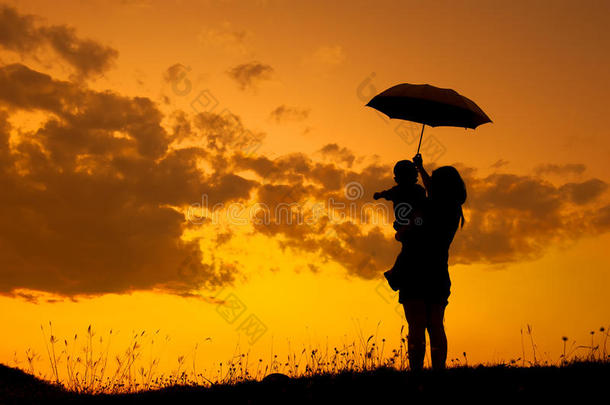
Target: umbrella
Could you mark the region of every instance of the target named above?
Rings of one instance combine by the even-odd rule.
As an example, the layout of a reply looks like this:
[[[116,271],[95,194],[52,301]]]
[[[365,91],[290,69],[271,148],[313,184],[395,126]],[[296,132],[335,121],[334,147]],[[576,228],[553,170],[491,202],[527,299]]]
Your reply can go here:
[[[441,126],[448,126],[470,128],[474,129],[478,126],[492,120],[471,100],[450,89],[440,88],[426,84],[413,84],[403,83],[392,87],[373,97],[366,105],[376,109],[389,117],[407,120],[423,124],[422,128],[417,153],[419,153],[425,125],[434,127]]]

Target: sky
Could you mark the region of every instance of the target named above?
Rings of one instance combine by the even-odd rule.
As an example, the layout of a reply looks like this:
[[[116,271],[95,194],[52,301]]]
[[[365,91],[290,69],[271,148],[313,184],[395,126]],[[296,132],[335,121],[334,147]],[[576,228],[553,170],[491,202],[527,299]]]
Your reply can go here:
[[[606,122],[610,36],[605,25],[610,5],[603,1],[430,1],[322,2],[262,1],[93,1],[10,1],[0,4],[0,222],[0,322],[8,326],[0,339],[0,363],[13,364],[29,347],[46,356],[40,326],[52,322],[55,336],[71,336],[92,326],[99,336],[113,329],[119,347],[137,330],[171,337],[162,355],[171,370],[173,358],[199,347],[198,358],[208,368],[240,351],[252,351],[253,358],[287,353],[301,347],[347,344],[374,333],[396,346],[404,323],[396,297],[382,279],[400,249],[392,234],[389,205],[373,206],[372,193],[391,187],[393,163],[415,155],[418,125],[390,119],[363,105],[375,94],[397,83],[425,83],[454,89],[475,101],[494,121],[473,130],[427,127],[422,150],[425,167],[453,164],[467,183],[466,226],[455,235],[450,258],[452,290],[445,318],[450,356],[483,363],[523,358],[522,333],[530,324],[538,352],[557,362],[565,336],[581,345],[590,343],[590,332],[608,325],[610,199],[608,192],[610,139]]]

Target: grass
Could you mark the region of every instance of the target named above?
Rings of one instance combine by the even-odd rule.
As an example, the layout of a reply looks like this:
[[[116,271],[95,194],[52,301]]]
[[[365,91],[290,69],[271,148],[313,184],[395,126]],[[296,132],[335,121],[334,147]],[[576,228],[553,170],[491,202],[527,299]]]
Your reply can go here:
[[[46,353],[39,354],[28,348],[25,352],[26,361],[19,361],[15,355],[14,363],[28,373],[61,386],[69,391],[92,394],[107,393],[125,393],[158,389],[178,384],[209,387],[213,385],[230,384],[253,380],[261,380],[269,374],[280,373],[293,378],[348,372],[361,372],[383,367],[404,370],[408,368],[405,330],[401,328],[400,346],[396,349],[387,351],[385,339],[378,340],[375,335],[365,336],[361,333],[351,344],[340,347],[304,348],[281,359],[275,354],[266,362],[262,358],[251,359],[249,353],[237,353],[226,361],[219,363],[217,368],[206,374],[197,367],[197,344],[191,352],[177,357],[174,370],[164,374],[159,372],[161,354],[170,340],[169,336],[162,336],[159,330],[154,332],[140,331],[131,335],[126,346],[119,350],[117,354],[111,355],[115,333],[111,330],[99,336],[90,325],[83,335],[76,334],[70,338],[58,338],[53,331],[53,326],[50,321],[47,326],[41,327]],[[47,361],[49,373],[39,372],[41,362]]]
[[[21,370],[0,365],[0,403],[98,403],[106,401],[131,403],[204,402],[285,403],[356,402],[378,402],[387,396],[405,395],[419,399],[483,396],[556,396],[560,398],[569,392],[581,395],[608,395],[606,386],[610,376],[610,356],[607,351],[608,329],[603,327],[591,332],[591,344],[581,345],[562,336],[563,350],[558,360],[545,359],[536,346],[532,326],[522,330],[522,357],[498,364],[470,366],[465,352],[460,358],[449,359],[446,371],[425,370],[419,373],[409,372],[405,331],[401,328],[399,346],[393,349],[386,348],[386,340],[360,332],[351,344],[340,347],[304,348],[281,359],[275,354],[266,362],[261,359],[250,359],[249,353],[237,353],[207,374],[197,366],[197,346],[189,353],[177,357],[174,370],[164,374],[159,371],[160,357],[171,339],[157,331],[132,333],[126,345],[115,355],[111,355],[114,340],[117,334],[111,330],[99,336],[90,325],[82,335],[61,339],[53,333],[53,324],[41,327],[46,353],[38,354],[28,348],[25,361],[14,360]],[[39,372],[40,363],[48,363],[48,374]]]

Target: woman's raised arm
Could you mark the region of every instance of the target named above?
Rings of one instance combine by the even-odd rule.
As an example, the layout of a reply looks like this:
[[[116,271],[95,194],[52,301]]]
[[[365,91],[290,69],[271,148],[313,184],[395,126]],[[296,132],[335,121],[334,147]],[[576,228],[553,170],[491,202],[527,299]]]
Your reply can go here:
[[[420,174],[422,181],[427,192],[429,195],[430,189],[430,177],[428,173],[426,171],[423,166],[423,162],[421,154],[417,153],[413,158],[413,162],[417,169]]]

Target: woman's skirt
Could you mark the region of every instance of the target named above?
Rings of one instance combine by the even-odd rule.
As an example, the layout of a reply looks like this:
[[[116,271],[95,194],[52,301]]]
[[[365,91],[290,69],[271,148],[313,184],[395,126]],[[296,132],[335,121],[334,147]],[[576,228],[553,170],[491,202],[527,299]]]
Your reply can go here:
[[[450,288],[451,284],[448,271],[447,256],[439,252],[432,252],[428,249],[413,244],[409,247],[404,245],[397,259],[393,269],[397,274],[399,289],[399,302],[403,303],[408,300],[421,300],[432,303],[438,303],[447,304],[450,293]]]

